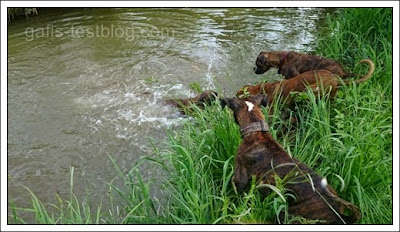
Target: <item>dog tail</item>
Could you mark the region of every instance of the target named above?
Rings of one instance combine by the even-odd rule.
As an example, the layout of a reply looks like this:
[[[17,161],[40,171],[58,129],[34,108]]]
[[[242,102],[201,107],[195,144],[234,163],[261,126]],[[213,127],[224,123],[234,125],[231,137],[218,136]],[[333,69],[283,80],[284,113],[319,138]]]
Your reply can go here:
[[[352,224],[360,220],[361,216],[361,212],[359,208],[355,205],[349,202],[342,199],[335,194],[331,193],[336,191],[334,191],[330,186],[327,186],[329,187],[324,189],[324,193],[326,194],[334,201],[339,205],[338,209],[340,217],[347,223],[345,224]]]
[[[336,195],[335,200],[338,201],[341,206],[340,207],[340,213],[339,211],[340,216],[346,223],[347,224],[353,224],[355,223],[361,219],[361,212],[359,208],[355,205],[342,199],[337,196]]]
[[[354,82],[354,83],[359,84],[366,81],[371,77],[373,73],[375,68],[374,64],[371,60],[367,59],[362,59],[358,64],[362,63],[366,63],[369,64],[369,70],[367,74],[361,78],[353,81],[351,80],[344,80],[345,84],[349,85],[350,84]]]
[[[361,212],[359,208],[355,205],[350,203],[351,202],[345,202],[344,204],[345,208],[344,211],[344,215],[342,216],[344,219],[348,224],[357,222],[358,221],[361,219]]]

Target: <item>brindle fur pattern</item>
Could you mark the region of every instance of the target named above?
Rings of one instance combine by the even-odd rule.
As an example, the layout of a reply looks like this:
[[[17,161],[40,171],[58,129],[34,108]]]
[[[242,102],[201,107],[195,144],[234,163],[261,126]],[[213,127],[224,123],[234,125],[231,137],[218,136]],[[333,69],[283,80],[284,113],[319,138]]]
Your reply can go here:
[[[275,185],[275,176],[286,180],[285,188],[296,196],[296,199],[289,199],[289,214],[293,216],[299,215],[307,219],[314,220],[320,220],[319,223],[333,224],[354,223],[360,219],[360,211],[358,207],[338,197],[336,192],[328,185],[322,184],[322,177],[317,174],[313,170],[289,155],[275,139],[267,132],[253,132],[244,136],[235,158],[235,169],[233,181],[238,190],[244,190],[248,189],[250,184],[252,175],[256,176],[256,180],[268,184]],[[223,99],[223,105],[227,105],[233,110],[235,119],[241,128],[253,122],[264,120],[264,116],[258,106],[264,101],[267,100],[265,95],[261,95],[254,97],[249,97],[244,99],[232,98],[227,98]],[[271,191],[268,187],[259,188],[263,196],[267,196]],[[245,101],[252,102],[255,106],[253,110],[249,112]],[[340,217],[331,209],[333,208],[340,216]]]
[[[304,54],[299,53],[292,51],[285,52],[283,51],[270,52],[262,51],[258,56],[256,60],[256,67],[254,67],[255,74],[262,74],[269,70],[272,67],[278,68],[278,74],[282,74],[286,79],[292,78],[302,73],[313,70],[319,70],[324,69],[343,78],[354,76],[354,74],[346,72],[343,68],[341,64],[334,60],[314,55]]]
[[[167,104],[169,104],[177,107],[179,111],[183,114],[186,114],[186,111],[191,109],[190,108],[193,104],[202,109],[204,108],[204,104],[210,105],[213,101],[215,101],[218,96],[218,94],[214,91],[211,90],[207,90],[192,98],[180,99],[170,99],[166,100]]]
[[[302,73],[291,79],[268,83],[263,83],[255,85],[250,85],[244,86],[241,90],[237,92],[237,96],[246,95],[246,93],[251,96],[262,94],[268,95],[268,105],[271,105],[274,100],[276,100],[278,95],[281,94],[279,100],[289,108],[293,106],[293,96],[289,93],[294,92],[301,92],[306,91],[308,86],[314,91],[315,95],[319,95],[323,93],[328,93],[331,98],[335,97],[340,86],[343,83],[348,85],[353,82],[357,84],[361,83],[369,79],[374,71],[374,63],[366,58],[359,63],[369,63],[369,70],[367,74],[361,78],[355,81],[343,80],[339,77],[331,72],[326,70],[315,70]]]

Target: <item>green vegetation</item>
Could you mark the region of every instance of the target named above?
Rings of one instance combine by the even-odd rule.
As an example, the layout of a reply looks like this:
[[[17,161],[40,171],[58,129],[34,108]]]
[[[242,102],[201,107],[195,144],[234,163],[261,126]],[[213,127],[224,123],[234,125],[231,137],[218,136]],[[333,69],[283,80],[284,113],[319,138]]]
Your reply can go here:
[[[329,100],[325,96],[317,100],[311,92],[303,94],[297,108],[289,113],[300,121],[295,129],[287,120],[282,120],[279,108],[274,115],[267,115],[267,109],[263,109],[272,134],[290,154],[305,163],[321,175],[326,176],[329,182],[337,191],[340,197],[355,204],[361,209],[362,215],[361,224],[392,224],[392,10],[376,8],[343,9],[334,17],[328,16],[327,25],[316,47],[316,53],[339,60],[350,70],[363,75],[367,68],[355,63],[364,58],[369,58],[375,63],[376,69],[371,79],[360,85],[345,86],[340,91],[337,98]],[[296,222],[307,223],[316,223],[299,217],[291,218],[286,214],[284,221],[278,221],[277,214],[287,212],[287,200],[290,196],[285,190],[281,180],[277,180],[277,186],[269,186],[274,192],[262,200],[257,190],[259,186],[253,179],[250,191],[238,194],[231,182],[234,169],[234,155],[240,143],[239,130],[229,109],[222,110],[217,102],[203,110],[195,108],[192,121],[187,121],[178,131],[169,131],[168,148],[164,150],[154,147],[154,156],[141,158],[129,173],[123,173],[111,157],[118,175],[110,185],[110,195],[111,209],[106,213],[101,213],[101,205],[95,210],[91,210],[86,201],[80,204],[73,196],[71,184],[71,197],[68,202],[60,201],[61,206],[53,206],[58,213],[54,215],[48,213],[45,207],[32,193],[32,209],[21,209],[11,204],[12,215],[10,223],[24,223],[18,216],[18,211],[28,211],[35,215],[36,223],[85,223],[142,224],[201,224],[288,223]],[[139,171],[143,164],[156,166],[164,174],[145,181]],[[155,189],[163,189],[164,193],[162,201],[150,196]],[[125,206],[121,209],[115,206],[117,202]]]
[[[198,94],[202,93],[203,90],[202,89],[199,83],[195,82],[193,82],[189,84],[189,87]]]
[[[146,83],[151,85],[159,82],[160,81],[156,78],[152,77],[147,77],[149,78],[145,78],[144,80]]]
[[[22,16],[29,17],[29,16],[34,14],[38,14],[37,9],[39,8],[7,8],[7,10],[8,22],[12,21],[15,17]]]
[[[73,192],[74,185],[73,187],[74,168],[72,166],[70,169],[71,174],[69,200],[63,200],[59,193],[56,194],[58,205],[52,204],[48,205],[52,208],[48,209],[31,190],[25,187],[30,194],[31,198],[31,202],[32,208],[18,208],[11,199],[10,206],[12,212],[11,221],[8,223],[24,224],[26,223],[18,214],[17,212],[28,212],[33,214],[34,216],[35,223],[40,224],[99,224],[101,216],[101,202],[97,202],[98,206],[96,211],[92,211],[89,201],[84,201],[80,202]],[[54,210],[56,214],[53,213]]]
[[[329,108],[329,115],[320,119],[329,124],[332,134],[328,133],[314,137],[315,140],[322,139],[320,153],[325,157],[333,155],[332,159],[328,160],[324,159],[323,165],[330,168],[332,174],[337,174],[343,178],[346,184],[342,195],[358,205],[363,213],[361,223],[371,223],[376,224],[392,222],[392,74],[392,10],[387,8],[363,8],[361,9],[344,9],[340,11],[339,18],[328,17],[328,29],[329,35],[320,39],[316,49],[317,53],[339,60],[350,67],[354,67],[355,63],[362,59],[367,58],[371,59],[375,64],[376,69],[371,79],[361,85],[344,88],[339,94],[338,98],[334,100]],[[299,147],[310,151],[315,151],[311,145],[304,144]],[[357,66],[354,72],[359,73],[361,69],[366,70],[365,66],[361,67]],[[328,124],[326,126],[319,131],[328,130]],[[319,127],[325,125],[321,123]],[[305,138],[303,133],[302,140]]]

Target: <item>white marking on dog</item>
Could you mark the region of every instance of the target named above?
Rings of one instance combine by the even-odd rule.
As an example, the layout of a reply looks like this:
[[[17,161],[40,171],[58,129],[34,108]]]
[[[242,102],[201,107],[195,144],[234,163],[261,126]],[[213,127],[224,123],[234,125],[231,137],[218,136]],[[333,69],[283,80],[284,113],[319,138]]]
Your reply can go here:
[[[321,186],[324,188],[326,188],[328,184],[327,179],[324,177],[321,181]]]
[[[248,106],[248,110],[249,112],[253,110],[254,106],[254,104],[248,101],[245,101],[246,105]]]

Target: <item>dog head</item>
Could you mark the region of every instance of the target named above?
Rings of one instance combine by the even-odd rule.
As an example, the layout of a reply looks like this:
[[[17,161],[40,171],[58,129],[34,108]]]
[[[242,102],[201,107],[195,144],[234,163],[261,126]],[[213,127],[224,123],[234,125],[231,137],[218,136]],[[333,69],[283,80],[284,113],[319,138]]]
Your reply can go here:
[[[266,106],[268,100],[266,95],[258,95],[254,96],[245,98],[236,98],[238,97],[230,98],[225,98],[221,99],[221,103],[222,107],[227,106],[234,112],[234,117],[236,122],[240,127],[244,127],[249,124],[255,122],[264,120],[264,116],[261,111],[260,106]]]
[[[210,105],[213,103],[212,102],[216,101],[218,97],[218,93],[214,91],[210,90],[205,91],[193,98],[179,99],[167,99],[166,102],[167,104],[172,105],[178,108],[179,111],[184,114],[187,114],[186,109],[186,108],[191,107],[192,103],[193,104],[202,109],[204,108],[204,105]]]
[[[264,121],[264,116],[259,107],[261,105],[267,105],[267,95],[256,95],[258,96],[249,97],[241,99],[236,97],[232,98],[225,98],[221,100],[221,105],[223,106],[227,105],[234,113],[234,117],[236,122],[241,128],[245,127],[251,123],[255,122]],[[262,158],[262,153],[260,153],[252,158],[253,154],[239,154],[236,158],[235,173],[234,171],[233,181],[238,190],[242,191],[248,189],[251,177],[251,174],[249,170],[253,169],[252,165],[255,164],[255,161]]]
[[[218,96],[218,93],[212,90],[206,90],[196,97],[195,100],[197,102],[205,103],[205,104],[209,105],[214,101],[215,101]]]
[[[256,60],[256,66],[253,68],[256,74],[262,74],[269,70],[272,66],[268,59],[268,52],[264,51],[261,51]]]

